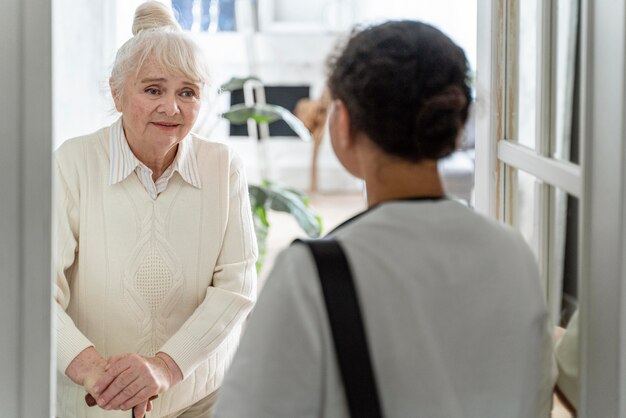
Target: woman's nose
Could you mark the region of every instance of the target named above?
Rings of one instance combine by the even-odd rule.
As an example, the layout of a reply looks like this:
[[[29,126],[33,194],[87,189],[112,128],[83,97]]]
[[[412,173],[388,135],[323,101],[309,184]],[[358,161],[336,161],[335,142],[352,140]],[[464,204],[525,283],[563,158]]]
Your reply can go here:
[[[180,110],[175,95],[166,94],[162,96],[158,110],[160,112],[164,113],[168,116],[172,116],[180,112]]]

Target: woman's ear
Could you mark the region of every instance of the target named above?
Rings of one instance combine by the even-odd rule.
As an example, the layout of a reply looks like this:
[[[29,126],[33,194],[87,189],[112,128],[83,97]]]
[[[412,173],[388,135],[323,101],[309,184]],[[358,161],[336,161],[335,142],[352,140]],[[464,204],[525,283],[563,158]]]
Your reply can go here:
[[[351,148],[353,140],[351,133],[350,116],[344,103],[340,100],[334,100],[332,103],[331,116],[330,114],[329,126],[331,137],[333,141],[333,146],[342,149],[342,150]]]
[[[351,128],[350,117],[346,105],[340,100],[334,100],[332,104],[329,120],[329,128],[331,143],[335,154],[340,162],[346,170],[356,177],[361,178],[360,159],[358,147],[358,139]]]

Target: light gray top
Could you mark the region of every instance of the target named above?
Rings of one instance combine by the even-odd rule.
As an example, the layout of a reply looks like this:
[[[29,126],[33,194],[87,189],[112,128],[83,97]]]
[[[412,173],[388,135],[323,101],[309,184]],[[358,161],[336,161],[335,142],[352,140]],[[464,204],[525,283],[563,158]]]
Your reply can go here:
[[[385,417],[465,418],[549,416],[554,375],[551,335],[545,303],[534,256],[518,233],[478,214],[457,202],[445,199],[389,202],[373,208],[331,234],[343,244],[352,268],[362,308]],[[218,400],[217,418],[256,417],[340,418],[349,416],[333,350],[325,308],[313,260],[306,247],[295,244],[281,253],[247,325],[245,333]]]

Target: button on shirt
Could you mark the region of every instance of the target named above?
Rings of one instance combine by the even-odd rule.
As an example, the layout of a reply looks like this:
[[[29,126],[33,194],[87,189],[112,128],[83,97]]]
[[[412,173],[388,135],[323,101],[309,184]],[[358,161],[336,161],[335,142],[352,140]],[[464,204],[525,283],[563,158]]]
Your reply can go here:
[[[153,172],[135,156],[130,147],[125,136],[122,123],[122,116],[110,129],[110,147],[111,153],[109,186],[124,180],[134,172],[151,198],[155,200],[159,194],[165,190],[174,172],[178,172],[184,181],[197,188],[202,188],[195,154],[188,139],[189,135],[179,142],[177,153],[173,162],[154,183],[152,179]]]

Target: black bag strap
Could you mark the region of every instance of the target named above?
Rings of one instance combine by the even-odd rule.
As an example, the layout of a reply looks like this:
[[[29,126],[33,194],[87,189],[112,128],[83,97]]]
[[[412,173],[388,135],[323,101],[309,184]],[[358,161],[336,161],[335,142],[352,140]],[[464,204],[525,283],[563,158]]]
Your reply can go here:
[[[356,418],[382,418],[380,403],[365,332],[364,325],[353,279],[346,256],[340,244],[335,240],[326,238],[322,240],[296,240],[307,245],[312,252],[317,268],[328,316],[336,353],[351,417]]]

